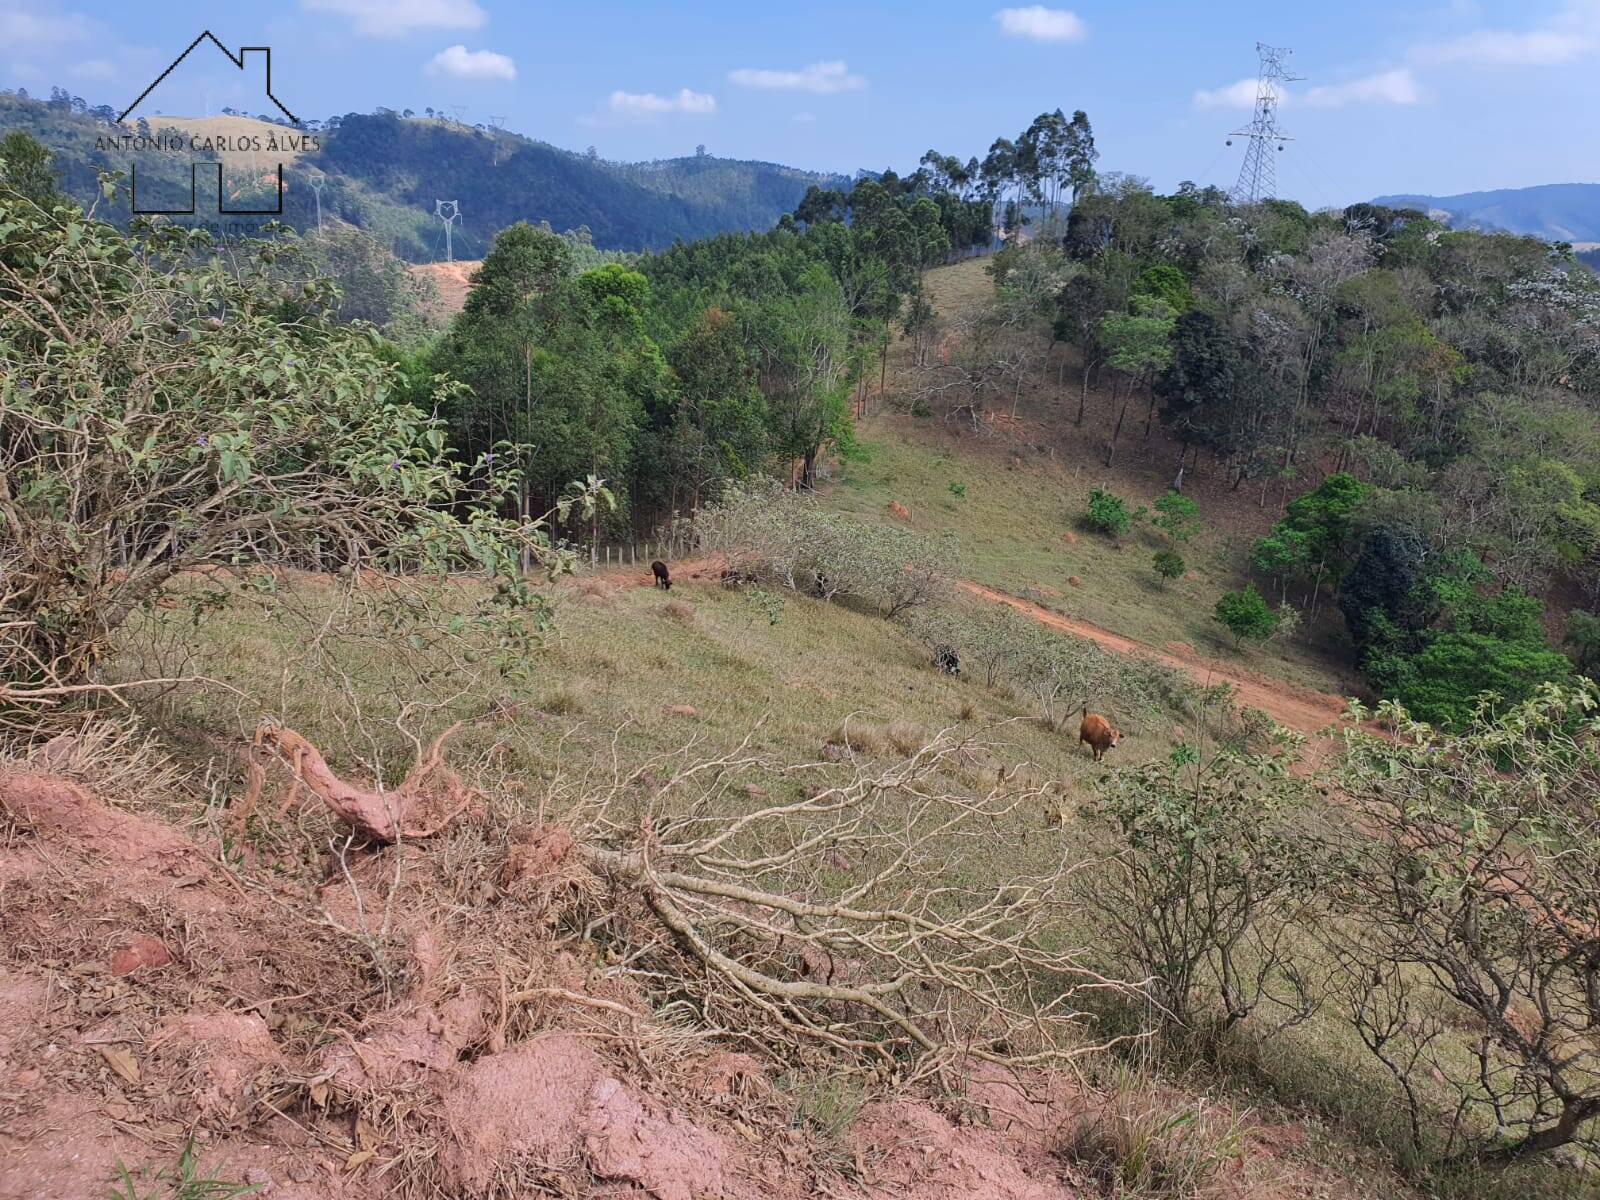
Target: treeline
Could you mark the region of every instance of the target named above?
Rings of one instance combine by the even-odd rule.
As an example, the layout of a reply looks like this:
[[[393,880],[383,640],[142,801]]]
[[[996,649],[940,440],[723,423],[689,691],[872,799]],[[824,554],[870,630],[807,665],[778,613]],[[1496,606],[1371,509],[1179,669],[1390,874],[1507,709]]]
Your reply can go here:
[[[1547,624],[1580,664],[1597,660],[1592,611],[1600,602],[1600,280],[1566,249],[1531,238],[1452,231],[1417,212],[1364,204],[1314,214],[1283,200],[1240,209],[1219,191],[1186,185],[1163,197],[1135,179],[1110,179],[1076,199],[1061,234],[1001,255],[996,303],[1028,337],[1073,348],[1082,386],[1066,394],[1066,418],[1081,424],[1090,383],[1109,385],[1115,414],[1105,432],[1108,466],[1119,442],[1158,419],[1180,445],[1171,467],[1178,489],[1206,451],[1229,487],[1285,509],[1283,518],[1249,555],[1264,585],[1314,618],[1333,602],[1345,619],[1353,654],[1375,687],[1430,720],[1459,724],[1484,690],[1515,699],[1571,669],[1546,641]],[[1545,614],[1545,599],[1576,612],[1565,623]]]
[[[731,482],[770,472],[802,488],[812,486],[823,453],[852,447],[851,393],[881,375],[889,338],[924,310],[924,271],[956,254],[990,245],[993,213],[989,200],[952,190],[947,181],[925,169],[907,177],[862,178],[847,190],[812,187],[769,233],[726,235],[676,246],[633,262],[577,271],[566,244],[549,232],[521,223],[501,233],[482,264],[467,304],[438,342],[413,354],[406,369],[417,380],[442,374],[456,385],[445,415],[458,450],[471,462],[508,454],[519,456],[526,511],[544,511],[573,479],[592,475],[609,481],[619,501],[608,522],[580,531],[587,541],[653,529],[675,516],[697,511]]]

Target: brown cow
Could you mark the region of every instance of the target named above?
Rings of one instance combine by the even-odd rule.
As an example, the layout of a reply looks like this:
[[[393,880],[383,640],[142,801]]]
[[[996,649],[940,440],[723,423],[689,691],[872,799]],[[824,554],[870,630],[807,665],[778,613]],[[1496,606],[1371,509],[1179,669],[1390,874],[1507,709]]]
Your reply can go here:
[[[1120,730],[1114,728],[1102,715],[1089,713],[1085,704],[1081,710],[1084,715],[1080,725],[1079,738],[1080,743],[1087,743],[1091,748],[1094,762],[1099,762],[1108,749],[1116,747],[1123,736]]]
[[[655,560],[650,564],[654,579],[654,586],[664,590],[670,590],[671,582],[668,566],[660,560]]]

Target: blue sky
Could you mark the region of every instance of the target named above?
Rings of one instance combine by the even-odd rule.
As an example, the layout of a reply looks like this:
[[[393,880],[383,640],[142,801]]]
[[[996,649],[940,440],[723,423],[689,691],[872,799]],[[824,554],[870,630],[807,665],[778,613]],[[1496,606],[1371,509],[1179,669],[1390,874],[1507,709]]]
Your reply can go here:
[[[607,158],[634,159],[690,154],[702,142],[714,153],[838,170],[914,167],[924,149],[979,156],[997,134],[1015,135],[1039,110],[1084,108],[1094,124],[1105,169],[1133,172],[1166,190],[1185,178],[1228,186],[1237,172],[1241,147],[1224,145],[1227,133],[1248,120],[1257,39],[1294,48],[1291,65],[1307,79],[1292,86],[1281,122],[1296,139],[1280,158],[1280,191],[1317,207],[1397,191],[1447,192],[1600,178],[1600,0],[1531,0],[1525,3],[1298,2],[1081,0],[1071,3],[700,3],[514,3],[509,0],[276,0],[229,7],[163,0],[0,0],[0,84],[43,94],[56,83],[94,103],[128,104],[201,29],[210,28],[227,46],[272,45],[275,92],[299,115],[462,105],[470,122],[504,115],[508,127],[572,149],[593,145]],[[176,76],[152,103],[170,114],[196,115],[228,105],[260,110],[260,90],[213,53],[207,64]]]

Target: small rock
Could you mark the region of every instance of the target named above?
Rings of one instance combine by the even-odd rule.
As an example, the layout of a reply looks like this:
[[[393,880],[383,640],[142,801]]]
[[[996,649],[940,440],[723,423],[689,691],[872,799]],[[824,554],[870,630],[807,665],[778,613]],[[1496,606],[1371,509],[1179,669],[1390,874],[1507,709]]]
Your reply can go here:
[[[663,711],[669,715],[690,718],[697,716],[697,710],[691,706],[687,705],[666,705]]]
[[[1076,588],[1081,586],[1081,580],[1075,576],[1070,576],[1067,581],[1069,585]]]
[[[906,507],[897,501],[890,501],[887,506],[889,514],[896,519],[910,521],[910,514]]]
[[[171,963],[173,956],[163,942],[153,936],[140,934],[114,949],[110,958],[110,970],[114,975],[123,976],[128,975],[142,967],[159,968]]]
[[[1077,539],[1074,533],[1067,531],[1062,534],[1062,540],[1069,545],[1074,545],[1077,543]]]

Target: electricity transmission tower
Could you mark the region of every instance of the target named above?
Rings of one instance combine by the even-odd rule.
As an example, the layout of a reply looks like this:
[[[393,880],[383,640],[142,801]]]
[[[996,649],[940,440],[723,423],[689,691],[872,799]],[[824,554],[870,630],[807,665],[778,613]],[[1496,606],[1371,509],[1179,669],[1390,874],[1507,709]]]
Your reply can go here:
[[[1277,111],[1282,98],[1282,84],[1304,78],[1288,74],[1286,64],[1291,49],[1256,43],[1260,64],[1253,119],[1248,127],[1234,132],[1231,136],[1249,139],[1233,197],[1235,204],[1248,205],[1276,196],[1276,175],[1274,153],[1283,151],[1283,143],[1290,139],[1277,125]]]
[[[459,218],[459,202],[455,200],[442,200],[436,199],[436,214],[444,224],[446,243],[446,262],[453,262],[452,231],[453,225]]]
[[[316,168],[312,168],[307,177],[308,184],[314,192],[316,205],[317,231],[319,238],[322,234],[322,217],[320,201],[321,191],[326,182],[324,173]]]

